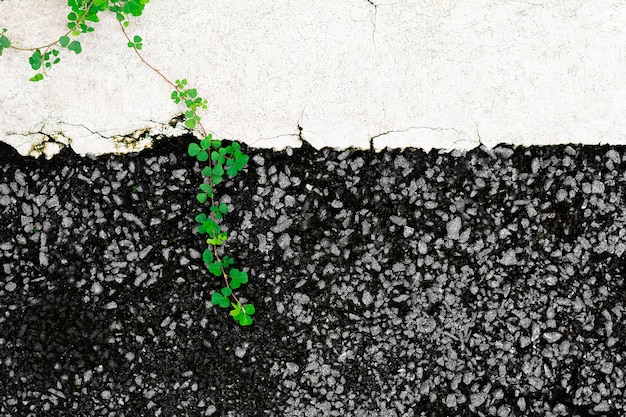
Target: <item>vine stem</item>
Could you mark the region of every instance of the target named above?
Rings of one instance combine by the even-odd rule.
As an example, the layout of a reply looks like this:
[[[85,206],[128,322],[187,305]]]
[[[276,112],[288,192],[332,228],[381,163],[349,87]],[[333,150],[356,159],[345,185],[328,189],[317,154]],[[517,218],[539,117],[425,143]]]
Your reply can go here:
[[[178,92],[181,92],[180,88],[168,78],[158,69],[148,62],[134,45],[124,27],[122,23],[118,21],[122,33],[129,43],[133,45],[132,48],[140,60],[140,61],[157,74]],[[228,281],[228,275],[224,267],[220,267],[226,287],[232,290]],[[200,120],[199,115],[197,121],[204,137],[208,137],[207,132]],[[218,253],[218,247],[216,244],[212,244],[215,258],[220,262],[222,261]],[[239,300],[232,291],[231,295],[235,302],[239,305],[241,304]],[[211,177],[209,175],[209,182],[211,189],[215,188]],[[212,206],[216,206],[214,196],[210,196]],[[209,166],[213,168],[213,162],[211,158],[209,158]],[[196,110],[192,109],[191,110],[196,117],[197,115]],[[215,216],[211,214],[213,218]]]
[[[24,48],[13,46],[11,43],[10,48],[17,50],[24,51],[34,51],[44,49],[46,53],[51,47],[59,44],[59,39],[46,45],[38,47],[34,47]],[[91,0],[85,10],[84,16],[76,22],[76,27],[83,23],[89,11],[94,4],[95,0]],[[75,29],[70,29],[60,37],[67,36],[72,33]]]

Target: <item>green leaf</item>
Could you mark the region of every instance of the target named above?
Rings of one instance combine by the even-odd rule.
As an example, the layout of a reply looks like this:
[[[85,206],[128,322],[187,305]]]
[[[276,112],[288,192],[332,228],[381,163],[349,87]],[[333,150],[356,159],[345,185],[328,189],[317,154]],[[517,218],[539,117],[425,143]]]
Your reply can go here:
[[[212,168],[208,166],[202,170],[203,177],[204,176],[211,176],[212,174]]]
[[[230,302],[228,298],[223,296],[222,294],[218,292],[213,292],[211,300],[212,304],[217,305],[221,307],[226,308],[230,307]]]
[[[185,122],[185,126],[189,129],[194,129],[196,125],[196,121],[193,119],[187,119]]]
[[[10,46],[10,41],[6,36],[2,35],[1,37],[0,35],[0,49],[3,48],[9,48]]]
[[[210,272],[214,274],[212,275],[218,276],[222,275],[221,263],[217,262],[214,262],[208,265],[208,267]],[[236,288],[234,287],[230,286],[233,288]]]
[[[42,62],[42,55],[40,50],[36,50],[31,56],[29,59],[29,62],[33,70],[37,70],[41,68]]]
[[[194,89],[189,89],[188,92],[189,97],[194,98],[197,96],[197,91],[194,87]]]
[[[248,276],[246,272],[244,271],[240,271],[234,268],[229,271],[229,275],[231,278],[231,287],[236,289],[237,288],[242,284],[244,284],[248,282]]]
[[[236,306],[234,303],[230,303],[233,308],[234,309],[230,311],[230,315],[236,318],[242,314],[241,308],[241,304],[239,302]]]
[[[236,176],[238,172],[237,168],[235,166],[231,166],[227,171],[227,174],[232,177]]]
[[[200,213],[195,217],[195,221],[200,223],[204,223],[207,219],[207,218],[206,214],[202,213]]]
[[[59,39],[59,44],[63,47],[67,47],[70,41],[70,38],[67,36],[61,36]]]
[[[75,52],[76,54],[80,54],[82,50],[82,49],[81,45],[79,41],[74,40],[68,45],[68,49]]]
[[[228,213],[228,205],[225,203],[220,203],[218,208],[221,213],[226,214]]]
[[[210,184],[206,183],[201,183],[199,187],[202,191],[208,194],[212,192],[212,188]]]
[[[213,169],[213,174],[219,176],[223,176],[224,174],[224,170],[222,165],[218,163]]]
[[[72,13],[74,12],[67,14],[67,19],[70,21],[75,21],[77,20],[77,16],[76,13]]]
[[[248,276],[246,272],[244,271],[240,271],[237,269],[231,269],[229,272],[229,276],[231,277],[231,281],[230,284],[231,288],[235,289],[239,288],[242,284],[244,284],[248,282]]]
[[[196,157],[198,161],[203,162],[207,161],[208,159],[208,154],[206,151],[202,150],[201,153],[200,151]]]
[[[205,249],[202,255],[202,259],[204,263],[208,265],[213,262],[214,257],[213,252],[211,249],[212,248],[208,248],[206,249]]]
[[[222,176],[214,175],[212,175],[212,181],[214,185],[216,185],[222,182],[223,178]]]
[[[228,296],[232,295],[232,291],[231,289],[227,287],[223,287],[221,290],[222,295],[225,297],[230,297]]]
[[[198,193],[196,196],[197,201],[202,204],[206,202],[208,197],[209,196],[205,193]]]
[[[255,313],[255,309],[254,305],[250,304],[247,304],[243,306],[243,312],[248,315],[252,315]]]
[[[29,79],[29,81],[35,82],[43,80],[44,77],[43,76],[41,73],[37,73],[37,74]]]
[[[242,326],[247,326],[252,324],[253,323],[253,319],[248,315],[242,315],[240,319],[239,320],[239,324]]]
[[[204,150],[210,148],[211,144],[211,143],[210,139],[207,139],[205,138],[200,141],[200,147]]]
[[[227,255],[226,254],[223,258],[223,263],[225,267],[226,267],[230,266],[234,264],[234,259],[230,257]]]
[[[194,143],[190,143],[188,147],[188,154],[193,157],[194,157],[199,154],[198,153],[202,151],[202,150],[198,144]]]
[[[133,39],[134,42],[136,43],[140,43],[142,40],[143,39],[139,36],[135,35]]]

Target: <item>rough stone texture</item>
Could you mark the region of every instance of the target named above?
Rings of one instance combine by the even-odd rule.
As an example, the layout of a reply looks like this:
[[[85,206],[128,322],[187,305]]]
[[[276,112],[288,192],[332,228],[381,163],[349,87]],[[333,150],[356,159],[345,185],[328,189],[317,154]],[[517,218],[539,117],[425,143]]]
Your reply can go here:
[[[196,231],[195,215],[201,210],[195,198],[201,176],[198,163],[185,155],[189,137],[161,141],[153,149],[137,154],[79,158],[66,149],[51,160],[18,157],[6,144],[0,144],[0,226],[0,416],[241,416],[554,417],[625,416],[626,382],[624,244],[626,225],[626,148],[617,147],[482,148],[448,153],[410,149],[380,152],[316,150],[309,146],[283,152],[247,148],[251,163],[242,174],[215,187],[220,201],[231,201],[232,209],[222,222],[230,230],[226,250],[251,279],[237,294],[257,307],[253,326],[239,329],[225,310],[211,305],[211,293],[224,285],[207,271],[199,257],[205,241]],[[394,162],[401,156],[413,169],[409,175]],[[35,200],[46,194],[54,204],[38,206]],[[19,221],[26,207],[34,213],[30,222]],[[596,182],[604,187],[604,194],[588,192]],[[48,253],[47,265],[41,262],[40,253]],[[562,202],[554,201],[559,192],[566,193]],[[281,186],[281,173],[290,179]]]
[[[623,143],[626,129],[626,86],[623,51],[626,40],[626,18],[626,4],[620,1],[592,2],[578,0],[533,2],[492,0],[399,1],[357,0],[331,2],[323,0],[291,1],[180,0],[150,2],[143,16],[132,23],[128,33],[143,36],[145,57],[171,79],[187,78],[210,103],[203,117],[205,126],[217,136],[243,141],[256,147],[299,147],[301,137],[316,147],[372,147],[471,148],[483,144]],[[170,121],[182,111],[169,100],[170,86],[138,61],[112,18],[104,15],[95,33],[81,37],[84,52],[78,57],[67,51],[44,83],[29,83],[28,54],[10,50],[0,57],[1,90],[0,137],[24,154],[41,141],[69,144],[81,155],[143,146],[150,140],[124,141],[119,135],[141,136],[148,129],[154,133],[171,133]],[[7,0],[0,2],[0,26],[9,28],[8,36],[23,47],[45,44],[65,32],[65,0]],[[55,152],[61,145],[51,143],[46,152]]]

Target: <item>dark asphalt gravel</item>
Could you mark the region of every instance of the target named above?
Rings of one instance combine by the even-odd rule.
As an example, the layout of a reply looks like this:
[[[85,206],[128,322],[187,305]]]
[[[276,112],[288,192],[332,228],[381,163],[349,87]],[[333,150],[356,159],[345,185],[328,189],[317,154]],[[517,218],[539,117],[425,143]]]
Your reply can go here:
[[[448,154],[415,150],[381,152],[316,150],[309,147],[281,152],[249,149],[250,163],[246,171],[217,189],[235,210],[224,220],[232,235],[226,249],[251,278],[239,294],[257,306],[254,326],[240,329],[225,311],[210,305],[210,293],[221,286],[204,268],[200,255],[204,247],[193,220],[200,208],[193,198],[202,176],[185,151],[187,138],[177,138],[140,154],[81,158],[66,151],[49,161],[20,157],[9,148],[0,144],[0,415],[6,417],[49,416],[626,416],[626,359],[624,257],[626,249],[626,148],[618,147],[484,148]]]

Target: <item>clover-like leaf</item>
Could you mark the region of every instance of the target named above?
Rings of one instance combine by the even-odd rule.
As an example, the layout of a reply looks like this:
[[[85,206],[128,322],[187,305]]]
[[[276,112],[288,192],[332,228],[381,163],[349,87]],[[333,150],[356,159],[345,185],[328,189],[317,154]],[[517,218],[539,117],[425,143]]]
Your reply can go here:
[[[252,324],[253,321],[249,314],[245,311],[247,306],[242,306],[239,302],[236,304],[231,302],[231,307],[233,308],[230,313],[234,320],[238,321],[241,326],[246,326]]]
[[[67,36],[61,36],[59,39],[59,44],[63,47],[67,47],[70,41],[70,38]]]
[[[213,275],[218,276],[222,275],[222,263],[220,262],[214,262],[208,265],[209,272],[210,271]],[[231,288],[236,288],[234,287],[233,287],[231,284]]]
[[[82,52],[82,48],[80,42],[76,40],[75,40],[71,42],[67,47],[69,50],[75,52],[76,54],[80,54]]]
[[[237,175],[238,171],[236,167],[234,166],[232,166],[228,168],[227,173],[230,177],[235,177]]]
[[[220,164],[219,161],[213,169],[213,174],[217,176],[223,176],[224,174],[224,170],[222,164]]]
[[[30,56],[29,61],[30,65],[33,70],[37,70],[41,68],[42,62],[43,57],[40,50],[38,49]]]
[[[196,120],[194,119],[189,119],[185,120],[185,126],[190,130],[195,128],[196,124]]]
[[[204,150],[208,149],[211,145],[211,141],[209,138],[205,138],[200,141],[200,147]]]
[[[202,150],[202,149],[197,143],[193,142],[188,145],[188,154],[193,157],[194,157],[199,154]]]
[[[199,187],[202,191],[208,194],[209,194],[212,192],[212,188],[210,184],[206,183],[201,183]]]
[[[203,251],[202,258],[203,261],[207,266],[212,263],[214,259],[214,255],[212,250],[210,249],[212,248],[207,248]]]
[[[9,48],[11,44],[10,40],[4,35],[0,35],[0,52],[1,54],[2,48]],[[3,33],[7,30],[3,30],[3,32],[1,33]]]
[[[202,150],[196,157],[196,159],[200,162],[204,162],[208,160],[208,154],[206,151]]]
[[[230,311],[230,315],[236,318],[242,314],[241,308],[241,304],[240,303],[236,304],[235,303],[231,303],[230,306],[234,308]]]
[[[211,297],[211,301],[213,305],[218,305],[221,307],[226,308],[230,307],[231,304],[227,296],[226,298],[222,293],[218,292],[214,292]]]
[[[234,264],[234,260],[233,258],[228,256],[229,255],[225,255],[222,260],[224,265],[224,267],[232,266]]]
[[[245,304],[242,309],[245,314],[249,315],[253,315],[255,312],[255,308],[253,304]]]
[[[229,271],[229,276],[231,277],[231,281],[230,284],[231,288],[235,289],[239,288],[242,284],[244,284],[248,282],[248,277],[246,272],[244,271],[240,271],[234,268]]]

